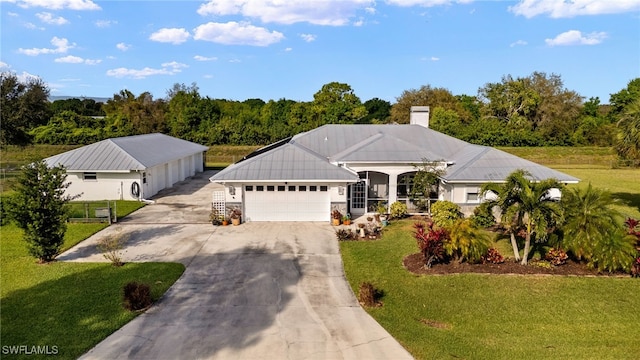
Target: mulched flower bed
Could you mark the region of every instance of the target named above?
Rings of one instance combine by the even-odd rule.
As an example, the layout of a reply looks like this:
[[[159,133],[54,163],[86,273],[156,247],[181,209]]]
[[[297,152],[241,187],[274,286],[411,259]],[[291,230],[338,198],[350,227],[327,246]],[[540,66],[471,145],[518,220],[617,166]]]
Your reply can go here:
[[[435,264],[429,269],[424,268],[424,262],[420,253],[417,253],[406,256],[403,260],[403,266],[409,271],[415,274],[428,275],[439,275],[465,273],[513,274],[524,275],[553,275],[576,276],[622,276],[627,277],[631,275],[623,273],[599,273],[598,271],[587,268],[586,264],[568,260],[566,264],[549,268],[536,266],[533,261],[529,261],[529,265],[525,266],[515,262],[511,259],[506,259],[504,263],[500,264],[476,264],[449,262],[451,263],[439,263]]]

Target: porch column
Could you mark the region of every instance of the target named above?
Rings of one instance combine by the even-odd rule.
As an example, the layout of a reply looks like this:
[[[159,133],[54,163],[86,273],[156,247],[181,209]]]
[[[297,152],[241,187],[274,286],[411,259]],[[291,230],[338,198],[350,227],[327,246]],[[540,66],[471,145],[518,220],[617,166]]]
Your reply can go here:
[[[389,207],[395,202],[397,201],[397,184],[398,174],[395,172],[389,172],[389,196],[388,194],[389,201],[388,203]]]

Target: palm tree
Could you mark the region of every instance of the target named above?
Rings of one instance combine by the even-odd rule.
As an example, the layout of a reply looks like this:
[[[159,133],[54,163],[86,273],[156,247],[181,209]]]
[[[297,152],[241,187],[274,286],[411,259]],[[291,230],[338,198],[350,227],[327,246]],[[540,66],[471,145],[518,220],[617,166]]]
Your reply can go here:
[[[619,130],[617,141],[615,148],[621,158],[629,160],[640,160],[640,99],[638,99],[628,105],[627,105],[617,124]]]
[[[622,215],[610,206],[614,202],[608,192],[595,188],[589,183],[587,188],[576,188],[570,189],[563,194],[562,203],[564,211],[564,222],[563,227],[564,235],[562,243],[565,248],[570,251],[578,258],[589,258],[593,252],[594,246],[609,237],[618,230]]]
[[[525,245],[521,264],[526,265],[531,244],[531,240],[535,235],[540,239],[545,237],[548,229],[552,227],[561,216],[561,208],[559,204],[548,196],[551,189],[556,188],[560,189],[564,186],[555,179],[548,179],[537,182],[532,179],[530,173],[524,170],[516,170],[508,176],[503,184],[499,185],[490,183],[482,186],[483,194],[489,189],[497,194],[496,204],[500,209],[502,218],[511,226],[511,239],[514,255],[518,253],[514,232],[521,223],[525,229]]]

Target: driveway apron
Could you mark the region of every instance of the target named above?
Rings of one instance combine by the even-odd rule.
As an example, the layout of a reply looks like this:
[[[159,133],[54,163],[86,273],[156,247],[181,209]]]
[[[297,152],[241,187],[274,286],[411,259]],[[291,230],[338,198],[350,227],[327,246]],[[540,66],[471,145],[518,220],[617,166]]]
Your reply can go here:
[[[81,358],[86,359],[394,359],[411,359],[410,354],[361,308],[345,278],[334,229],[327,223],[246,223],[239,226],[213,227],[207,221],[212,191],[218,186],[207,182],[210,173],[200,174],[158,195],[155,203],[139,210],[123,221],[93,236],[61,256],[59,260],[78,261],[104,261],[95,249],[95,243],[102,237],[117,232],[129,236],[124,257],[126,261],[178,261],[186,265],[185,273],[154,306],[108,337]]]

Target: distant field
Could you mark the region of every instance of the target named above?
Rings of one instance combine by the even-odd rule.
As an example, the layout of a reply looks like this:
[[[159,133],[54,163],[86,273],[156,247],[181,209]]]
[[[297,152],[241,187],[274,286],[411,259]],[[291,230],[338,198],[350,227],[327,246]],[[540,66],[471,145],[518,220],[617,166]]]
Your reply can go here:
[[[611,147],[502,147],[498,149],[535,162],[547,166],[555,166],[585,168],[613,168],[617,163],[617,157],[614,151]]]

